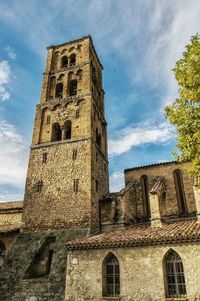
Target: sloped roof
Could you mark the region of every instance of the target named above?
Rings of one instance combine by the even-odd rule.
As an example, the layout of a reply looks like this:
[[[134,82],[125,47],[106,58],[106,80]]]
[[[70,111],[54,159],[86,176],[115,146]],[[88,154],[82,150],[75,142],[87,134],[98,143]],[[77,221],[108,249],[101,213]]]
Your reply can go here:
[[[23,201],[16,201],[14,202],[3,202],[1,203],[0,201],[0,212],[3,211],[22,210],[23,206]]]
[[[196,223],[196,219],[186,219],[170,223],[163,223],[162,227],[152,227],[149,225],[135,225],[128,228],[119,230],[115,230],[108,232],[100,233],[94,236],[81,239],[74,240],[67,243],[67,249],[85,249],[100,248],[121,247],[125,247],[145,245],[166,244],[170,243],[200,241],[200,223]]]
[[[150,168],[164,165],[176,164],[180,164],[180,162],[174,161],[167,161],[169,162],[164,162],[154,163],[146,165],[141,166],[137,166],[130,168],[125,169],[124,172],[126,173],[130,171],[135,170]]]

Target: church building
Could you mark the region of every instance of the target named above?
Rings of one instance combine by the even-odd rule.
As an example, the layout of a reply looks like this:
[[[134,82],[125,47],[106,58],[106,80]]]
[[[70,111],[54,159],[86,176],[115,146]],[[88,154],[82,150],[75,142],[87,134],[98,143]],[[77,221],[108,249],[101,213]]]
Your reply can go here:
[[[104,109],[104,95],[102,73],[103,67],[100,62],[90,36],[85,36],[80,39],[48,47],[46,66],[43,76],[40,103],[36,105],[35,120],[23,201],[0,203],[0,301],[125,301],[200,301],[200,201],[199,178],[193,179],[188,172],[189,163],[167,162],[138,167],[132,167],[124,171],[125,186],[120,192],[109,193],[107,138],[107,126]]]

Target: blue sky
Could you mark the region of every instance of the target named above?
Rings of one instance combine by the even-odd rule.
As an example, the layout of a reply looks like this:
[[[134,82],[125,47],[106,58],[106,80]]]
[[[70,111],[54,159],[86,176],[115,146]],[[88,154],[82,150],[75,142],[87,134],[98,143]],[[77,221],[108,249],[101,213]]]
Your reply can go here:
[[[175,149],[175,130],[166,123],[163,113],[164,106],[175,100],[178,88],[171,69],[180,57],[191,36],[200,31],[200,0],[194,0],[61,0],[0,0],[0,201],[23,199],[24,186],[36,104],[39,102],[42,76],[45,67],[46,53],[46,46],[54,44],[58,44],[90,34],[100,59],[104,67],[104,82],[106,110],[106,116],[108,124],[110,173],[110,187],[113,192],[123,187],[123,170],[129,167],[172,160],[171,152]]]

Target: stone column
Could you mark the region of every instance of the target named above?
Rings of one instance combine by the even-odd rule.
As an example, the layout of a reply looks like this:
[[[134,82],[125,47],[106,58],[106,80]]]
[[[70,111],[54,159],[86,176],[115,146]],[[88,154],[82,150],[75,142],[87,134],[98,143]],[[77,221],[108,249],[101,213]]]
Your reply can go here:
[[[150,202],[151,220],[150,218],[151,222],[151,226],[154,227],[160,227],[162,226],[161,219],[160,211],[159,206],[159,198],[158,194],[154,193],[151,193],[151,191],[149,196]]]
[[[193,188],[196,205],[197,213],[197,222],[200,223],[200,177],[195,177],[194,180],[194,184]]]

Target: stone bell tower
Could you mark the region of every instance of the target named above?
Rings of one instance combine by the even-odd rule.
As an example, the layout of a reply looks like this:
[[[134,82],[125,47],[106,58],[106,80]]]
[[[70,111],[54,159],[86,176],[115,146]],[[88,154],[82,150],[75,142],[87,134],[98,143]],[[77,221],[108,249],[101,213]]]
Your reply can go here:
[[[80,39],[55,46],[48,47],[46,69],[43,75],[43,80],[40,103],[36,108],[36,114],[26,184],[24,202],[23,221],[27,230],[66,229],[87,229],[93,231],[98,230],[99,208],[99,199],[103,198],[108,192],[107,129],[104,114],[104,92],[102,86],[102,67],[95,50],[90,35]]]

